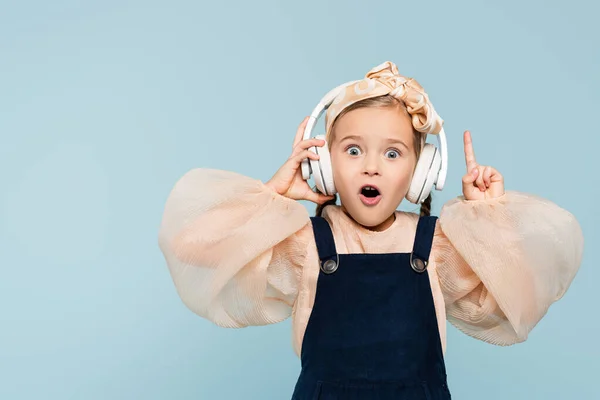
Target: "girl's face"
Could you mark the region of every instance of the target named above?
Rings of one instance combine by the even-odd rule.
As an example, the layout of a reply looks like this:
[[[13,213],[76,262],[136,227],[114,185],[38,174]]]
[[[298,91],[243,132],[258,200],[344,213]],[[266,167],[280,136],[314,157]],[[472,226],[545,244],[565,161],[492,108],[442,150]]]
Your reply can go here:
[[[388,228],[394,220],[394,213],[408,191],[417,159],[415,152],[413,129],[410,118],[403,110],[396,108],[374,108],[368,107],[353,110],[345,114],[336,122],[330,148],[334,182],[343,207],[355,221],[368,228],[379,231]]]

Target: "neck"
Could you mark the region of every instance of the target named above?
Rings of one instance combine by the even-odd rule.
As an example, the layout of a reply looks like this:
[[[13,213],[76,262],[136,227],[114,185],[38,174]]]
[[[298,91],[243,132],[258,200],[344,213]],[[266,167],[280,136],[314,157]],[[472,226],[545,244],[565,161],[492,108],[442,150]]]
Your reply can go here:
[[[367,229],[368,229],[379,232],[379,231],[383,231],[387,229],[392,225],[396,218],[396,213],[394,212],[393,214],[380,224],[374,227],[367,227]]]

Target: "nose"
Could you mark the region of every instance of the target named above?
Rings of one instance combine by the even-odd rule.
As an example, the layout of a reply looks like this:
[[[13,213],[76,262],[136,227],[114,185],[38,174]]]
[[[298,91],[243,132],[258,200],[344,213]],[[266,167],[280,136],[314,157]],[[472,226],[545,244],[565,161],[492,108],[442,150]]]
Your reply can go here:
[[[363,169],[363,173],[370,176],[379,175],[380,172],[379,159],[376,154],[369,154],[371,155],[367,155],[364,159]]]

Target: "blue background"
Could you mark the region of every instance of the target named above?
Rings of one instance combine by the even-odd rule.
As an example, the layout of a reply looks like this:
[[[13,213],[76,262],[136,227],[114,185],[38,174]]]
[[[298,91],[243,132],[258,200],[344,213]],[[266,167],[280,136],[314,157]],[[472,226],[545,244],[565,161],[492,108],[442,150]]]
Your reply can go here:
[[[288,156],[296,127],[326,91],[345,81],[361,78],[370,68],[389,59],[397,64],[402,74],[416,77],[427,90],[446,124],[451,166],[445,191],[435,193],[433,210],[437,213],[444,202],[460,194],[464,163],[461,132],[471,129],[479,163],[495,165],[505,177],[507,189],[536,193],[573,212],[583,227],[586,245],[582,267],[565,298],[553,306],[526,343],[504,349],[478,342],[449,327],[447,359],[451,389],[456,399],[598,399],[598,284],[599,233],[597,167],[600,45],[599,8],[590,1],[424,1],[327,1],[73,1],[2,1],[0,9],[0,250],[0,399],[289,399],[300,365],[291,348],[290,321],[271,326],[233,330],[219,328],[189,312],[178,298],[156,240],[165,200],[178,177],[194,167],[224,168],[267,181]]]

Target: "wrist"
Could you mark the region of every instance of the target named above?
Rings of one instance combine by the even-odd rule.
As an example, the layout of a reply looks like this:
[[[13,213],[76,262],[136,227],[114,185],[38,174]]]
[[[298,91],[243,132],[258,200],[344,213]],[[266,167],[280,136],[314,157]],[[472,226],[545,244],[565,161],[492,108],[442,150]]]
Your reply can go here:
[[[264,185],[266,187],[274,193],[278,195],[285,196],[282,192],[281,194],[280,192],[274,184],[269,180],[270,181],[265,182]]]

